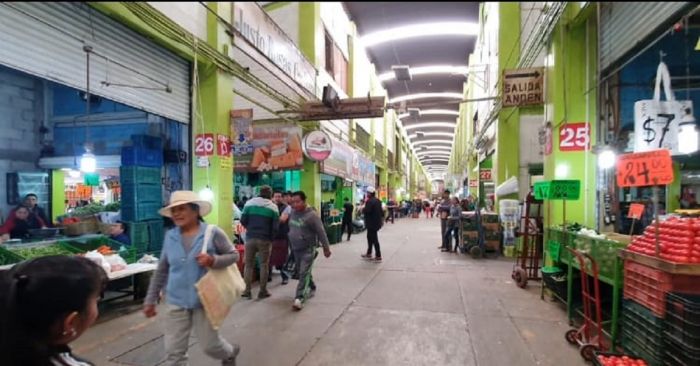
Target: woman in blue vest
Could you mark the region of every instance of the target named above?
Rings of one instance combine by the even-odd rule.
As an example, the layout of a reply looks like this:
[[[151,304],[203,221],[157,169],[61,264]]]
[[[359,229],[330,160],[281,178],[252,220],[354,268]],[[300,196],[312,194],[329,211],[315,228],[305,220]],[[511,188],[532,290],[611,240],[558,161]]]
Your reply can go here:
[[[165,331],[166,365],[173,366],[187,365],[187,352],[190,333],[194,329],[203,350],[208,356],[222,361],[222,365],[235,365],[236,357],[240,350],[240,346],[230,344],[220,336],[217,330],[213,329],[207,318],[194,285],[204,276],[208,268],[224,268],[237,262],[238,254],[227,235],[218,227],[214,230],[209,243],[203,243],[207,225],[202,218],[210,212],[212,207],[209,202],[201,200],[194,191],[177,191],[172,193],[169,205],[159,211],[161,215],[172,219],[176,227],[166,233],[160,260],[149,287],[143,311],[148,318],[156,315],[156,303],[159,299],[161,290],[165,289]],[[206,254],[202,254],[202,244],[207,246]]]

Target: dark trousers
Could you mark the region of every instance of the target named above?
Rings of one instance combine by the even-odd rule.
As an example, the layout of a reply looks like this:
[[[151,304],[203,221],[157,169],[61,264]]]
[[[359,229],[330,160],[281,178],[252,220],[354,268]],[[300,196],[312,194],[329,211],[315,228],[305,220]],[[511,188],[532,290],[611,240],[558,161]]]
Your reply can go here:
[[[342,234],[346,232],[346,227],[347,229],[347,240],[349,240],[351,236],[352,232],[352,221],[350,220],[345,220],[345,218],[342,222],[341,231],[341,236],[342,238]]]
[[[313,280],[312,273],[312,269],[314,261],[318,253],[315,248],[311,247],[306,249],[293,251],[294,255],[295,265],[299,273],[299,282],[296,291],[295,298],[300,299],[304,302],[309,298],[310,291],[316,291],[316,285]]]
[[[375,253],[375,257],[381,257],[381,253],[380,246],[378,238],[378,230],[368,229],[367,230],[367,240],[368,244],[367,255],[371,257],[372,251],[372,247],[374,246]]]
[[[446,245],[445,234],[447,230],[447,220],[445,219],[441,219],[441,228],[442,246],[444,248],[446,248]]]
[[[395,217],[394,210],[394,209],[388,209],[388,214],[386,219],[385,222],[387,222],[391,221],[393,225],[394,221],[394,215]]]
[[[452,251],[452,238],[454,235],[455,243],[455,250],[459,245],[459,227],[456,225],[448,225],[448,226],[443,237],[444,247],[446,249],[449,251]]]

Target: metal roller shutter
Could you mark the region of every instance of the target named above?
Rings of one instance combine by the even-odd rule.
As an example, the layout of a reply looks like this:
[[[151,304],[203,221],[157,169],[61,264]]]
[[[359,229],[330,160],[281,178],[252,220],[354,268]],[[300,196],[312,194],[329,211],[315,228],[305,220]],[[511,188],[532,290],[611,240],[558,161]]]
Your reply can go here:
[[[677,20],[684,13],[693,7],[698,3],[684,2],[608,2],[601,5],[600,22],[600,54],[601,70],[605,70],[639,46],[648,37],[659,31],[659,28]]]
[[[84,91],[86,80],[86,56],[82,46],[87,43],[93,47],[95,54],[90,58],[91,93],[183,123],[190,123],[189,63],[133,31],[93,9],[84,3],[13,2],[0,4],[0,64]],[[105,86],[104,81],[114,84],[123,84],[129,87]],[[171,93],[165,91],[167,85]]]

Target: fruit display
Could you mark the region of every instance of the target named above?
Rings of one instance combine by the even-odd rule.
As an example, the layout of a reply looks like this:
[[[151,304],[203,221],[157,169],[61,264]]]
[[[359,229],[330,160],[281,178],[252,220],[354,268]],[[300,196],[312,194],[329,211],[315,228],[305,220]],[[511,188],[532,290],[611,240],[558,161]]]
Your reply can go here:
[[[624,355],[610,355],[600,354],[595,359],[597,365],[606,366],[647,366],[647,363],[643,359],[639,359],[631,357]]]
[[[663,259],[671,262],[680,263],[692,263],[696,264],[700,263],[700,218],[679,218],[673,216],[659,223],[658,239],[659,241],[659,256]],[[630,251],[652,256],[656,256],[656,226],[654,222],[644,229],[644,234],[635,238],[626,249]]]

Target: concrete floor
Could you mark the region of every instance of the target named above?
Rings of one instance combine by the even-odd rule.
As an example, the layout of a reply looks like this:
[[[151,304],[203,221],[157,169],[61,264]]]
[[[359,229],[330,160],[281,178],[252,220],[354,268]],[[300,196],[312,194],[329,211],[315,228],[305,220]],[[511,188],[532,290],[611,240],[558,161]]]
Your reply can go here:
[[[333,254],[329,260],[319,255],[313,271],[319,290],[300,313],[291,309],[296,281],[281,287],[279,275],[275,272],[270,288],[273,297],[260,301],[242,300],[237,304],[220,332],[224,337],[241,345],[238,365],[308,366],[333,365],[584,365],[577,349],[564,341],[564,332],[569,329],[562,307],[553,302],[539,300],[539,283],[532,282],[527,290],[517,289],[510,277],[513,261],[504,259],[473,259],[462,254],[442,253],[438,250],[440,225],[437,219],[398,219],[395,225],[387,224],[379,234],[384,260],[382,264],[370,263],[359,257],[366,248],[365,233],[331,247]],[[146,319],[137,311],[98,323],[72,345],[76,353],[100,365],[156,366],[164,356],[160,318]],[[190,365],[205,366],[219,364],[203,355],[195,338],[191,338]]]

